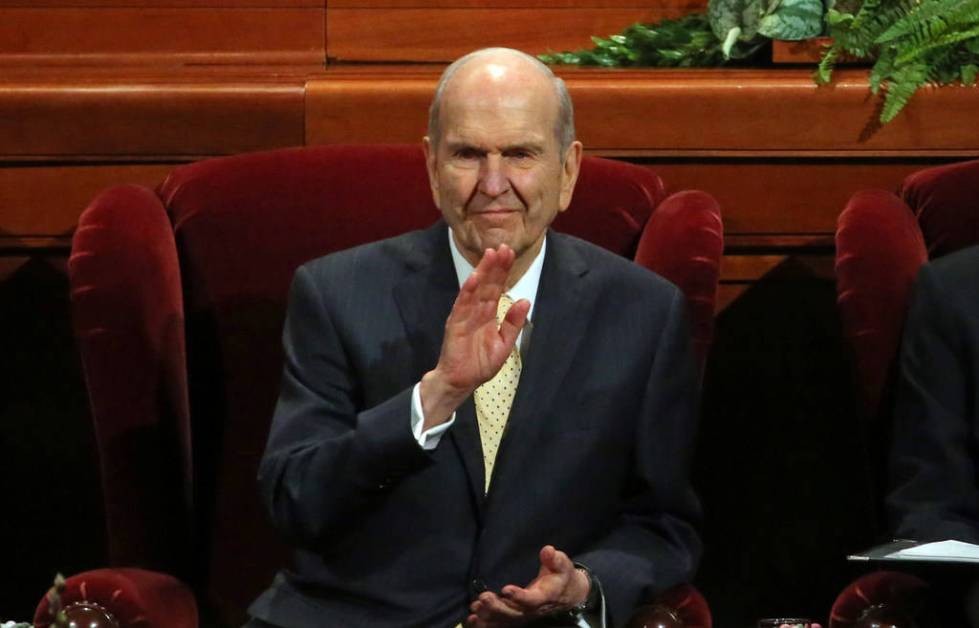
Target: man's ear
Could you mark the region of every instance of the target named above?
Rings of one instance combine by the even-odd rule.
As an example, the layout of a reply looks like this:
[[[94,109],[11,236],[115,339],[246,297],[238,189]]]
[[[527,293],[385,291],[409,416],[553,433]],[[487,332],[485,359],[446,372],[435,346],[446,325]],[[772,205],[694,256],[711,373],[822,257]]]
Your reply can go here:
[[[575,141],[567,148],[562,165],[560,194],[559,199],[559,210],[564,212],[570,204],[580,169],[583,152],[583,144],[579,141]]]
[[[436,207],[440,209],[440,204],[439,185],[437,173],[437,148],[433,146],[429,137],[425,136],[422,141],[422,145],[424,154],[430,187],[434,202]]]

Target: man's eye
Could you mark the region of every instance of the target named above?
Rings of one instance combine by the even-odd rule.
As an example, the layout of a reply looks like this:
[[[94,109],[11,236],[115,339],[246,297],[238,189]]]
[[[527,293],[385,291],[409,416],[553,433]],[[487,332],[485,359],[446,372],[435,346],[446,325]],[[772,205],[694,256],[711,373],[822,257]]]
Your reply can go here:
[[[519,160],[530,159],[532,156],[531,152],[526,150],[515,150],[506,152],[506,156],[511,159]]]
[[[463,148],[455,151],[455,155],[457,158],[469,160],[472,159],[478,159],[480,155],[477,151],[473,149]]]

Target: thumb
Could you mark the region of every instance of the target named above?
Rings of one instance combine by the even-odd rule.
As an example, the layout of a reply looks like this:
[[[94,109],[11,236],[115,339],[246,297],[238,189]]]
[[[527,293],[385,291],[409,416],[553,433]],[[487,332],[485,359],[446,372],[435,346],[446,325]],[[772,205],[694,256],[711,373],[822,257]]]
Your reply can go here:
[[[573,568],[573,564],[569,557],[563,552],[558,550],[552,546],[548,545],[543,548],[540,555],[542,566],[546,568],[549,572],[557,573],[570,572]]]

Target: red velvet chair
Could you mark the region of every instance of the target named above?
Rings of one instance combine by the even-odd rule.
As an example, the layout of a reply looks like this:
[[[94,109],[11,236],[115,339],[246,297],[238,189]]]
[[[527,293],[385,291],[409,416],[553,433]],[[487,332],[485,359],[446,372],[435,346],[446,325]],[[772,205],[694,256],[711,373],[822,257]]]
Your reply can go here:
[[[118,186],[101,193],[81,215],[69,264],[75,325],[94,416],[102,472],[111,564],[161,570],[187,581],[201,603],[202,621],[234,625],[242,621],[244,608],[269,583],[276,568],[287,563],[288,554],[267,523],[257,497],[255,478],[278,390],[281,362],[280,338],[290,277],[298,264],[327,253],[429,225],[437,219],[419,146],[330,146],[280,150],[207,160],[177,168],[155,192],[135,186]],[[657,270],[679,285],[690,299],[696,347],[702,360],[710,341],[723,238],[719,207],[705,192],[684,192],[666,198],[662,181],[648,168],[586,156],[570,210],[560,215],[554,226]],[[710,626],[709,611],[695,590],[681,587],[667,605],[686,626]],[[117,577],[118,568],[87,573],[89,579]],[[197,616],[188,615],[166,626],[196,625]],[[163,598],[145,597],[148,606]]]
[[[979,242],[979,160],[924,169],[905,178],[898,194],[876,190],[863,191],[853,196],[839,217],[836,235],[836,265],[838,304],[843,330],[852,350],[857,391],[871,431],[878,434],[887,434],[894,371],[913,282],[921,265],[926,261]],[[883,614],[889,606],[910,621],[908,600],[903,598],[908,591],[920,591],[919,583],[909,583],[905,574],[866,575],[842,593],[833,608],[830,627],[869,625],[856,623],[857,607]],[[860,601],[858,591],[874,590],[876,596],[874,602]],[[874,464],[883,471],[884,451],[877,451]]]

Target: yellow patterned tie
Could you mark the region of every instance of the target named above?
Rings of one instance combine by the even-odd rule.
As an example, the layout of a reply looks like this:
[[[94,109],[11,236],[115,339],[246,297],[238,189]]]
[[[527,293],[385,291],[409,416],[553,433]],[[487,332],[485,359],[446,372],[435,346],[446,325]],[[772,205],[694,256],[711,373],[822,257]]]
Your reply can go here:
[[[485,490],[488,490],[497,453],[516,391],[521,371],[521,360],[516,345],[501,368],[494,377],[477,388],[474,393],[474,399],[483,453],[485,473]],[[500,325],[514,300],[504,293],[498,302],[497,321]]]

